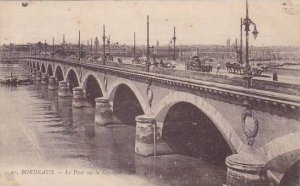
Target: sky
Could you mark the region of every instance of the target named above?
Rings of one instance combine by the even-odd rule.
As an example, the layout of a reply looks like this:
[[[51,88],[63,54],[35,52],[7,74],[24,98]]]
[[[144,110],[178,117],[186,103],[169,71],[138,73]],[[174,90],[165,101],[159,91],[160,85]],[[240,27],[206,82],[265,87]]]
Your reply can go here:
[[[27,1],[29,6],[23,7],[21,1],[0,1],[0,44],[38,42],[47,40],[48,43],[52,43],[52,38],[55,37],[55,43],[61,43],[64,33],[67,42],[78,43],[78,31],[81,30],[81,40],[85,43],[92,37],[101,37],[103,24],[106,24],[106,33],[110,35],[112,42],[116,42],[129,44],[133,44],[133,33],[136,32],[136,39],[137,45],[146,45],[146,16],[150,15],[150,44],[155,45],[157,40],[161,45],[168,44],[173,36],[173,27],[176,26],[176,35],[178,44],[216,44],[225,45],[228,38],[233,42],[240,36],[240,18],[245,16],[245,0],[199,0],[190,1],[186,0],[178,1],[74,1]],[[300,46],[300,0],[249,0],[249,10],[250,18],[256,23],[259,34],[255,41],[251,35],[250,44],[256,46],[287,45],[296,46]]]

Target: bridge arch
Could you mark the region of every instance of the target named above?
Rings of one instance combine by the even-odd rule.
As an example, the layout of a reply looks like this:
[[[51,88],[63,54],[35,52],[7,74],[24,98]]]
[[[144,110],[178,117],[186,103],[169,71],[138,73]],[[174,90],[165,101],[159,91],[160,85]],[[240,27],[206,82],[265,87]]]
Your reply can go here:
[[[169,111],[175,110],[173,113],[176,112],[176,108],[178,113],[178,110],[180,115],[182,110],[181,108],[185,108],[192,109],[194,113],[198,113],[194,116],[188,115],[191,118],[197,117],[198,114],[202,117],[197,119],[204,120],[210,123],[208,130],[212,129],[219,134],[220,140],[224,140],[225,144],[223,145],[227,145],[231,153],[237,153],[241,151],[244,145],[242,141],[239,137],[236,132],[230,124],[218,111],[218,110],[203,98],[199,96],[189,93],[179,92],[175,92],[165,96],[153,109],[154,114],[155,112],[155,117],[158,121],[162,122],[162,135],[166,134],[166,131],[164,131],[167,127],[164,122],[167,118]],[[195,126],[199,121],[192,121]],[[198,125],[202,127],[204,125],[200,124],[202,125]]]
[[[259,149],[261,150],[265,153],[266,159],[266,168],[270,170],[282,173],[284,173],[284,175],[281,180],[281,184],[279,185],[293,185],[290,183],[286,183],[291,179],[284,179],[294,177],[293,175],[295,172],[295,167],[300,170],[300,167],[296,167],[296,166],[300,166],[300,132],[295,132],[275,139],[271,141]],[[300,177],[298,173],[298,182]]]
[[[147,113],[150,109],[142,95],[138,89],[130,80],[124,79],[116,79],[111,85],[108,92],[109,100],[112,104],[113,109],[114,113],[119,119],[122,123],[131,124],[135,124],[135,118],[137,115],[141,115]]]
[[[79,85],[79,81],[78,77],[79,77],[75,69],[71,68],[67,71],[66,75],[65,80],[69,82],[70,90],[71,92],[73,88],[74,87],[78,87]]]
[[[53,68],[51,64],[49,63],[47,67],[47,73],[49,76],[53,76],[54,75],[53,72]]]
[[[87,101],[94,106],[95,106],[95,98],[100,97],[101,97],[104,95],[106,95],[104,91],[105,90],[102,83],[99,79],[97,75],[92,73],[87,73],[84,78],[83,85],[82,84],[83,89],[85,92]]]
[[[36,68],[39,72],[41,70],[40,66],[40,62],[36,62]]]
[[[42,73],[46,73],[46,70],[45,63],[42,62],[41,65],[41,71]]]
[[[58,65],[55,67],[54,74],[55,78],[59,83],[59,81],[63,81],[64,79],[64,74],[62,69],[60,65]]]
[[[281,186],[296,186],[300,185],[300,160],[299,160],[291,166],[286,172],[282,178],[279,184]]]

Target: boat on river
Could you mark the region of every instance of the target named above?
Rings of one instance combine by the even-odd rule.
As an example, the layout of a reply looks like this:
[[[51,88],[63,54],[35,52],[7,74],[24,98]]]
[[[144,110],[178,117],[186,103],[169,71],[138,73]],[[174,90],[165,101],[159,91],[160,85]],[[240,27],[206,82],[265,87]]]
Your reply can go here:
[[[33,84],[32,80],[28,79],[18,79],[18,76],[11,76],[13,75],[5,77],[5,79],[3,80],[0,79],[0,84],[7,85],[28,85]]]

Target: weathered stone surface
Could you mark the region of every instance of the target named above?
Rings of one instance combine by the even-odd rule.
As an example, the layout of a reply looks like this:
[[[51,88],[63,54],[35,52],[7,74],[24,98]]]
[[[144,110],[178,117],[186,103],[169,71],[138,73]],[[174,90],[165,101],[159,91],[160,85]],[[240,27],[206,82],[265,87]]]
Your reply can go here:
[[[50,76],[49,78],[48,89],[51,90],[57,90],[57,85],[56,80],[54,76]]]
[[[43,72],[41,80],[41,84],[46,85],[48,85],[48,80],[49,82],[48,78],[48,74],[44,73]]]
[[[40,82],[42,77],[42,73],[39,71],[37,71],[36,77],[36,81],[39,81]]]
[[[85,96],[83,92],[83,89],[80,87],[77,87],[73,88],[73,93],[72,106],[76,108],[82,108],[86,106],[86,100]]]
[[[269,181],[267,177],[267,173],[265,168],[264,166],[265,164],[263,159],[262,158],[263,156],[255,150],[251,148],[248,149],[238,154],[235,154],[226,158],[227,172],[227,185],[230,186],[267,186],[269,185]]]
[[[138,154],[144,156],[152,156],[164,154],[168,154],[172,153],[172,151],[166,143],[162,141],[161,128],[157,126],[154,116],[146,115],[141,115],[136,117],[136,133],[135,152]]]
[[[69,89],[68,85],[66,81],[60,81],[59,84],[58,96],[61,97],[70,97],[71,95],[69,91]]]
[[[95,122],[97,125],[104,126],[109,124],[113,122],[112,118],[112,112],[110,104],[108,98],[102,97],[100,97],[95,99],[96,104],[95,113]]]

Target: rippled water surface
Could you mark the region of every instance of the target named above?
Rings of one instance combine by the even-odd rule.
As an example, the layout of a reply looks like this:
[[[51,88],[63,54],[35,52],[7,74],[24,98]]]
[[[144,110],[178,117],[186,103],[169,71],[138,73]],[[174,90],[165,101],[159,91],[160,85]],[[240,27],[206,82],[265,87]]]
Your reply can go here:
[[[16,87],[0,86],[0,182],[9,185],[102,185],[134,185],[139,186],[148,185],[221,185],[225,182],[226,170],[220,167],[195,158],[176,154],[153,157],[142,157],[134,154],[135,126],[117,124],[105,127],[95,126],[94,119],[94,108],[76,109],[71,106],[72,99],[62,99],[57,97],[57,91],[49,91],[45,85],[30,85]],[[21,174],[24,169],[50,169],[55,171],[55,175],[27,175]],[[21,76],[23,72],[19,67],[6,67],[0,66],[0,80],[12,72]],[[87,174],[90,169],[93,174]],[[85,171],[82,175],[80,171]],[[66,175],[69,170],[70,174]]]

